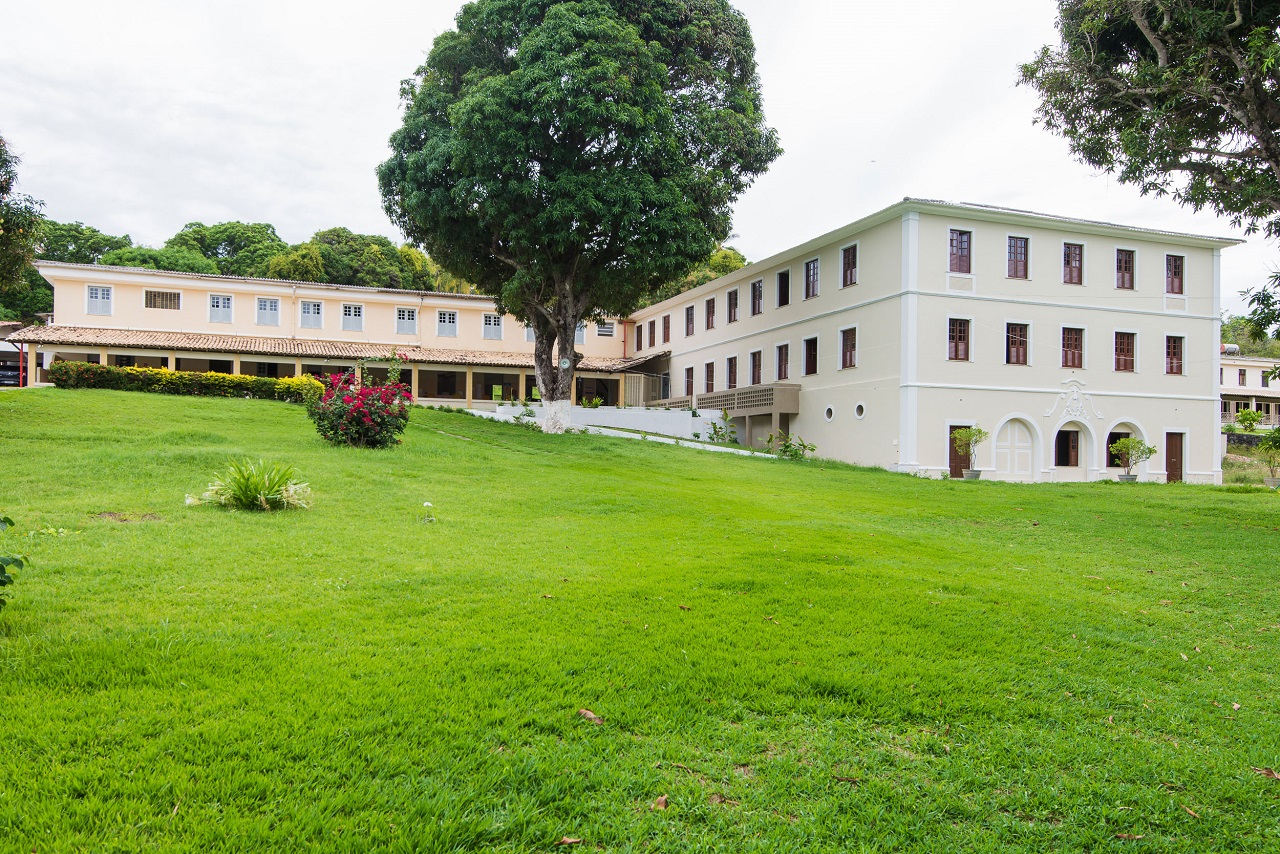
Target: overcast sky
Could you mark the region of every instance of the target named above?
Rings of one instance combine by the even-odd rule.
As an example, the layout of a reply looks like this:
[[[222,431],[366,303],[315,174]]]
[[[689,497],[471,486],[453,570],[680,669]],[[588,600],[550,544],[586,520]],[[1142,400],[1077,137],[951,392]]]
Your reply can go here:
[[[400,239],[382,211],[373,169],[387,156],[387,138],[400,122],[399,82],[417,68],[436,35],[451,28],[460,0],[366,0],[362,3],[219,0],[43,0],[9,9],[0,66],[0,132],[22,157],[21,189],[47,202],[47,215],[158,245],[189,221],[269,221],[289,243],[335,225]],[[1032,125],[1035,95],[1015,85],[1018,65],[1055,37],[1053,0],[918,0],[910,4],[847,0],[736,0],[754,28],[768,121],[779,130],[785,153],[737,204],[734,244],[752,260],[765,257],[909,196],[984,203],[1149,227],[1240,237],[1224,219],[1183,209],[1168,199],[1143,199],[1137,192],[1072,161],[1065,142]],[[1280,259],[1280,251],[1256,237],[1224,254],[1224,306],[1241,311],[1237,291],[1259,284]]]

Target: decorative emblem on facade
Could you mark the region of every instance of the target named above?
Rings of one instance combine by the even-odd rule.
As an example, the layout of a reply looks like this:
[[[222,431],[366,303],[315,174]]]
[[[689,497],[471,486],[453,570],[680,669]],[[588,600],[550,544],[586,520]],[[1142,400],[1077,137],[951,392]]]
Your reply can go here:
[[[1078,419],[1087,420],[1092,417],[1102,419],[1103,415],[1095,406],[1091,395],[1082,391],[1084,383],[1074,378],[1063,383],[1066,387],[1057,397],[1053,405],[1043,414],[1047,418],[1051,417],[1061,406],[1063,420]]]

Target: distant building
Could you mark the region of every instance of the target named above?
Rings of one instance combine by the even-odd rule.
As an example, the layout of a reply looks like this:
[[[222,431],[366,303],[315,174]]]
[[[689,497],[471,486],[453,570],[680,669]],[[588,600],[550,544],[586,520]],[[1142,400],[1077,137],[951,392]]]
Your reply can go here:
[[[790,432],[816,444],[820,456],[936,477],[978,467],[986,477],[1017,482],[1112,479],[1119,470],[1107,446],[1122,436],[1137,436],[1159,450],[1139,471],[1143,480],[1221,482],[1219,255],[1236,240],[1172,233],[998,208],[908,199],[870,216],[617,321],[583,326],[577,343],[584,356],[577,395],[617,403],[728,412],[745,442],[759,446],[769,433]],[[33,378],[42,382],[51,360],[70,359],[276,376],[333,372],[360,359],[385,359],[393,347],[409,361],[414,394],[423,401],[491,407],[495,401],[534,397],[532,334],[480,296],[408,292],[40,262],[41,273],[55,285],[55,326],[26,328],[11,339],[28,347]],[[971,461],[956,453],[952,431],[977,424],[993,434]]]
[[[1220,374],[1221,384],[1221,419],[1224,424],[1234,422],[1239,412],[1244,409],[1253,409],[1263,413],[1263,426],[1280,426],[1280,380],[1271,380],[1269,375],[1280,366],[1280,360],[1266,359],[1233,355],[1224,350],[1221,360]]]

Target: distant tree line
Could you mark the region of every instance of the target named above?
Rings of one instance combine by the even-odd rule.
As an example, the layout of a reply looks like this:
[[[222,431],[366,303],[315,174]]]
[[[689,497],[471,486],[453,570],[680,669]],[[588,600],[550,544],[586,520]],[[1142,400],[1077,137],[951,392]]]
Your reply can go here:
[[[291,246],[279,237],[272,224],[228,222],[211,225],[190,222],[158,248],[135,245],[129,235],[109,235],[81,222],[65,223],[44,219],[29,226],[36,229],[35,259],[197,273],[412,290],[471,293],[474,287],[444,270],[422,251],[410,245],[398,246],[384,236],[357,234],[341,226],[321,231],[305,242]],[[0,319],[28,319],[52,310],[52,287],[33,266],[25,264],[12,284],[0,292]],[[734,249],[726,247],[717,249],[708,260],[683,279],[663,287],[658,299],[664,299],[744,266],[746,260]]]

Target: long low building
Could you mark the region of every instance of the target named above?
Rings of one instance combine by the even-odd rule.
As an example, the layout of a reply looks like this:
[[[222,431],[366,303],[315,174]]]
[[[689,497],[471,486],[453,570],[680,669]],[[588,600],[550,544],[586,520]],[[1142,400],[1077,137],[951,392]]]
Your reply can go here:
[[[1145,480],[1220,483],[1220,251],[1240,241],[1138,228],[985,206],[910,199],[622,319],[582,326],[576,342],[584,358],[575,397],[620,405],[726,411],[744,442],[760,446],[770,433],[786,432],[816,444],[821,456],[935,477],[975,468],[994,479],[1034,482],[1110,479],[1120,470],[1108,447],[1119,437],[1137,436],[1158,449],[1138,473]],[[40,262],[40,272],[55,285],[55,324],[22,330],[10,339],[27,347],[32,379],[43,382],[52,360],[68,359],[276,376],[332,372],[397,352],[410,364],[414,394],[424,401],[475,406],[535,397],[532,332],[497,311],[488,297],[414,292]],[[956,451],[951,434],[973,425],[992,433],[972,460]]]
[[[1235,422],[1241,410],[1252,409],[1262,414],[1261,424],[1266,427],[1280,426],[1280,380],[1272,380],[1272,376],[1280,367],[1280,360],[1241,356],[1237,354],[1223,353],[1221,361],[1220,375],[1221,387],[1221,411],[1223,424]]]

